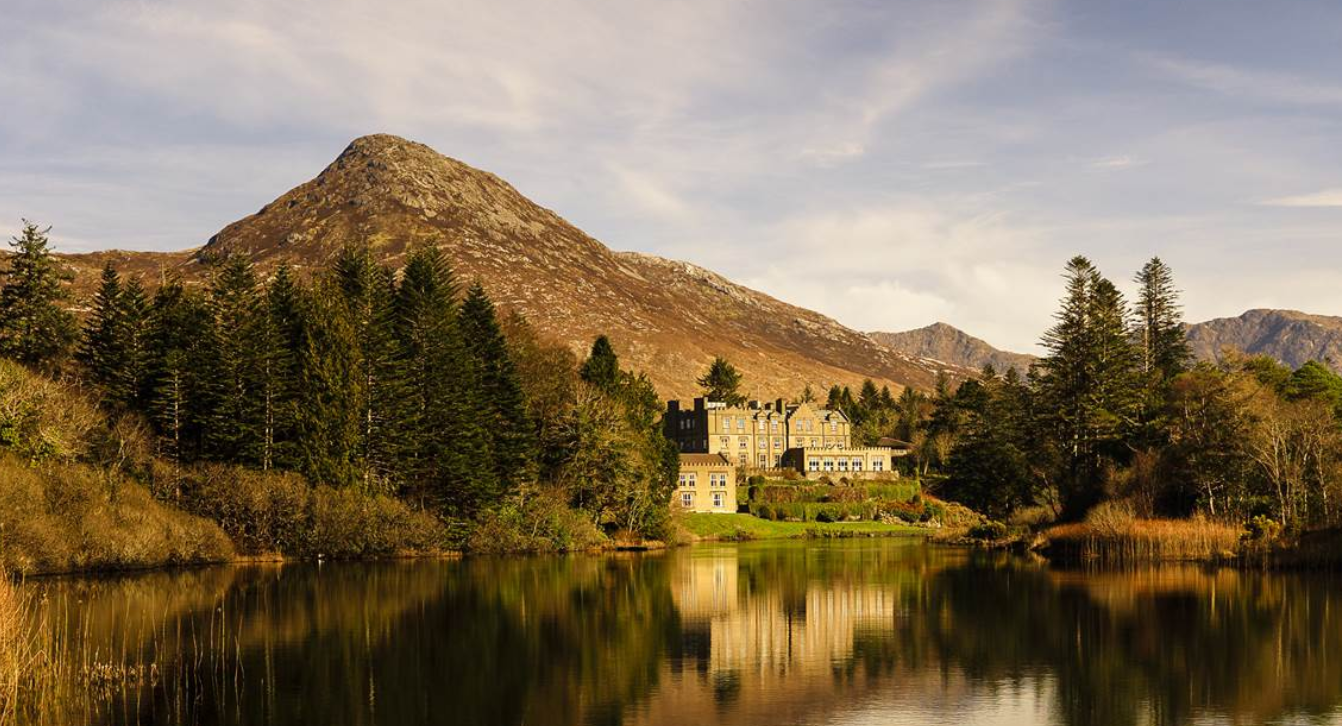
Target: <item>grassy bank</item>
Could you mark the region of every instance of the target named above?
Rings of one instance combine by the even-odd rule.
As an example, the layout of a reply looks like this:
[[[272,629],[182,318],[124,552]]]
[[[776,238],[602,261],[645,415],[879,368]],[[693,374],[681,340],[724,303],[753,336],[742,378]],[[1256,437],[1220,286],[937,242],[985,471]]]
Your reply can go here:
[[[906,525],[867,521],[847,522],[798,522],[765,520],[746,514],[690,513],[683,516],[683,525],[690,534],[700,539],[712,540],[781,539],[812,537],[875,536],[920,536],[926,534],[926,529]]]

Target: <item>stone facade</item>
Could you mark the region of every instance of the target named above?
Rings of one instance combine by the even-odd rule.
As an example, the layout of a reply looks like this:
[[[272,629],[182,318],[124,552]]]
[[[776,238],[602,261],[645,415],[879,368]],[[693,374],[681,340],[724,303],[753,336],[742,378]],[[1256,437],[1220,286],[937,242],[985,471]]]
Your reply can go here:
[[[893,471],[893,450],[886,447],[853,447],[841,449],[824,449],[804,447],[790,450],[784,454],[783,467],[801,472],[808,478],[829,477],[836,480],[841,478],[858,479],[897,477],[898,473]]]
[[[700,512],[733,513],[737,511],[737,479],[736,468],[732,461],[719,454],[688,453],[680,455],[680,465],[677,488],[672,500],[672,505],[689,511]]]
[[[753,402],[744,407],[729,407],[722,403],[696,398],[692,409],[681,408],[679,401],[669,401],[666,416],[666,434],[685,453],[721,453],[742,468],[776,468],[782,465],[784,452],[793,448],[848,448],[851,440],[851,424],[843,412],[824,409],[808,403],[786,405],[782,400],[767,403]]]

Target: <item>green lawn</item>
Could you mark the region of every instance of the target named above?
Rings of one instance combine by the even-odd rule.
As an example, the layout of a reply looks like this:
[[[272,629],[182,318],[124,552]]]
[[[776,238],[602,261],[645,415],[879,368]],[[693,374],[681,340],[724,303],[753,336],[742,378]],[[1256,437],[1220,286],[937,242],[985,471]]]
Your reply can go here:
[[[688,513],[683,516],[684,526],[693,534],[703,538],[728,539],[780,539],[810,536],[841,536],[848,535],[871,536],[914,535],[926,534],[927,530],[906,525],[866,521],[829,523],[817,522],[791,522],[763,520],[747,514]]]

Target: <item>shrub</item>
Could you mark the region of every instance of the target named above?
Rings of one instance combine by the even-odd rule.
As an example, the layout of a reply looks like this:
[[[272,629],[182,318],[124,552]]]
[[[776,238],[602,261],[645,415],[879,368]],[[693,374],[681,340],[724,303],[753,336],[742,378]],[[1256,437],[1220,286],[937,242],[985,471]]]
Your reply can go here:
[[[591,520],[580,512],[568,507],[562,493],[545,488],[525,488],[494,510],[486,513],[472,529],[466,539],[466,549],[479,553],[512,553],[546,551],[572,551],[593,549],[601,546],[608,540]]]
[[[1117,536],[1129,530],[1136,518],[1134,510],[1130,503],[1120,500],[1101,502],[1086,514],[1085,522],[1097,533],[1103,536]]]
[[[774,509],[768,505],[760,505],[754,514],[758,518],[766,520],[775,520]]]
[[[1243,539],[1250,542],[1261,543],[1269,543],[1275,541],[1280,535],[1282,531],[1281,524],[1264,515],[1257,515],[1246,523]]]
[[[1002,523],[989,520],[971,527],[968,531],[968,536],[975,539],[991,541],[999,540],[1005,538],[1008,533],[1008,529],[1006,525]]]
[[[815,521],[828,523],[836,521],[835,515],[830,509],[822,509],[816,513]]]
[[[231,537],[240,551],[249,554],[275,553],[298,557],[355,558],[441,550],[447,547],[447,531],[433,515],[413,510],[401,501],[382,495],[368,494],[353,488],[337,489],[325,486],[310,486],[303,477],[290,473],[260,472],[220,465],[207,465],[177,474],[172,487],[184,509],[214,521]],[[170,485],[158,482],[160,492]]]

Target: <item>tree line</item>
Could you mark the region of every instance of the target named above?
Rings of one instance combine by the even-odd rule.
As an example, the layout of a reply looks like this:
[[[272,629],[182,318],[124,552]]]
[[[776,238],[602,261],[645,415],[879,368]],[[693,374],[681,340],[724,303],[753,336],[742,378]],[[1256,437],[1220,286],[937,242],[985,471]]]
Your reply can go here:
[[[1156,257],[1137,273],[1138,297],[1131,303],[1088,259],[1078,256],[1067,262],[1065,292],[1053,324],[1040,341],[1047,354],[1027,371],[985,369],[978,377],[953,385],[944,374],[930,396],[907,388],[896,399],[867,382],[856,399],[845,389],[832,390],[829,403],[848,412],[860,441],[886,434],[910,443],[909,466],[932,481],[942,495],[1004,520],[1026,507],[1045,506],[1064,517],[1077,518],[1102,501],[1122,500],[1142,515],[1183,517],[1199,514],[1238,522],[1260,517],[1291,529],[1337,524],[1342,513],[1342,378],[1318,361],[1293,370],[1269,358],[1226,353],[1219,362],[1194,362],[1186,341],[1179,297],[1170,267]]]
[[[660,401],[646,376],[623,370],[608,339],[599,337],[582,365],[566,347],[543,339],[517,314],[501,316],[480,283],[463,289],[442,253],[433,245],[416,250],[399,271],[380,264],[366,247],[347,246],[328,267],[304,279],[282,263],[265,280],[243,255],[217,261],[200,287],[168,275],[150,294],[137,278],[125,278],[110,264],[103,270],[89,310],[81,323],[69,310],[68,276],[50,252],[47,231],[26,222],[0,275],[0,353],[49,374],[70,377],[95,388],[108,415],[135,417],[152,427],[158,456],[180,467],[215,461],[266,470],[299,472],[315,483],[392,495],[455,521],[474,521],[502,505],[545,492],[560,497],[604,528],[659,534],[675,476],[674,450],[660,433]]]

